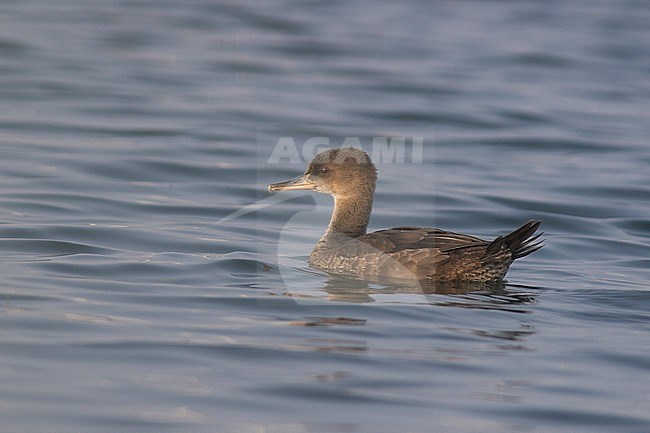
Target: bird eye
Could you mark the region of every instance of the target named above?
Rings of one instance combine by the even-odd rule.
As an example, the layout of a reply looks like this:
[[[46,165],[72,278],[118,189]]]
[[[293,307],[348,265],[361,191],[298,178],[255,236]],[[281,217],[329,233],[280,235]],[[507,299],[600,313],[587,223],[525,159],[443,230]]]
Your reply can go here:
[[[330,170],[326,167],[321,167],[319,171],[322,174],[324,174],[328,172]]]

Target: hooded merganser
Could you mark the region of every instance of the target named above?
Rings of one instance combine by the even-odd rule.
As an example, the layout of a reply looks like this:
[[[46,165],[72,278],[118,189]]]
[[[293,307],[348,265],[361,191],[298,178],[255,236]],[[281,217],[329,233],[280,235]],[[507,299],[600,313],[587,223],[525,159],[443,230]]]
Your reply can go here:
[[[531,220],[509,234],[490,241],[467,235],[449,232],[434,228],[398,227],[366,234],[372,208],[377,176],[375,166],[365,152],[356,148],[337,148],[322,152],[312,160],[303,176],[268,186],[270,191],[295,190],[311,190],[332,195],[335,201],[334,209],[328,228],[311,253],[309,260],[311,266],[322,270],[365,277],[382,277],[450,282],[498,282],[503,279],[513,261],[531,254],[543,246],[543,240],[539,240],[542,233],[533,236],[542,221]]]

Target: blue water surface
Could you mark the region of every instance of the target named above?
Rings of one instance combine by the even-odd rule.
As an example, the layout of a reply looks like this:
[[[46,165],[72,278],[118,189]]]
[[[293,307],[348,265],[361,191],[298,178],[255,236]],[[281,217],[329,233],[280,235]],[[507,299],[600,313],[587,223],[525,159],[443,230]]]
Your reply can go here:
[[[650,432],[650,294],[649,290],[650,244],[650,3],[642,1],[493,2],[341,2],[154,0],[20,0],[0,3],[0,432],[280,432],[284,433],[471,432]],[[308,267],[306,258],[328,222],[332,199],[303,191],[269,195],[266,185],[301,174],[315,149],[351,144],[374,153],[380,175],[371,230],[401,225],[432,226],[488,238],[507,233],[530,218],[542,219],[547,246],[513,265],[504,288],[430,290],[414,287],[362,282],[330,276]]]

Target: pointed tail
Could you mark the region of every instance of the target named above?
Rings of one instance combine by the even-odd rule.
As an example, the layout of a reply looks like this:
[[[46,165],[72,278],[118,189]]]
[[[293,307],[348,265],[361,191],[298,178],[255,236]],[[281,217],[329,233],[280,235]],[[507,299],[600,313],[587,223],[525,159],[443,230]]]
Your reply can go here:
[[[541,220],[531,220],[509,234],[504,236],[500,236],[490,243],[487,249],[487,255],[499,252],[505,244],[511,252],[513,261],[526,256],[538,250],[544,246],[544,240],[539,238],[544,234],[542,232],[533,236],[541,224]]]

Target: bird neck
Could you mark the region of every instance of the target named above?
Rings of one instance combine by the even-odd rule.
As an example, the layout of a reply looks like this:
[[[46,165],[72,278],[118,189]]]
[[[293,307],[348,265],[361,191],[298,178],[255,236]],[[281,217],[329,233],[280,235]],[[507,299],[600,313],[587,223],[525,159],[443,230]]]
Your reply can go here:
[[[334,197],[334,209],[326,234],[333,234],[337,233],[344,234],[351,237],[357,237],[366,233],[370,218],[373,202],[373,194],[371,191],[370,194],[362,197],[354,196]]]

